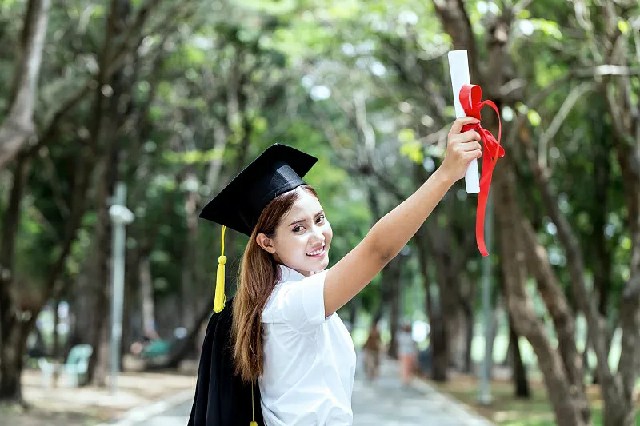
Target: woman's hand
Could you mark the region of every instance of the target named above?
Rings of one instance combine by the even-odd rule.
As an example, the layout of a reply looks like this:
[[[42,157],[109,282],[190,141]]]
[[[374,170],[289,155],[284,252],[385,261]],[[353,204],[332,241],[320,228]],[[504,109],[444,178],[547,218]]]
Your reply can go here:
[[[482,156],[482,148],[479,142],[481,140],[480,136],[475,130],[471,130],[461,133],[463,126],[469,124],[475,124],[480,121],[472,117],[457,118],[452,125],[447,138],[447,146],[444,160],[441,166],[441,171],[445,173],[451,180],[455,182],[463,177],[470,162]]]

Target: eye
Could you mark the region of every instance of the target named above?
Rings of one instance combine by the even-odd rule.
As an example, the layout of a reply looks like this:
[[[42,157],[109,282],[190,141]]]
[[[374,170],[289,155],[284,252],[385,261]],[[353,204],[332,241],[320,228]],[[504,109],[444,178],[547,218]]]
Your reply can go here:
[[[304,230],[304,227],[301,225],[297,225],[293,227],[292,230],[293,233],[299,233]]]
[[[316,219],[316,224],[320,225],[324,223],[326,218],[324,214],[320,214]]]

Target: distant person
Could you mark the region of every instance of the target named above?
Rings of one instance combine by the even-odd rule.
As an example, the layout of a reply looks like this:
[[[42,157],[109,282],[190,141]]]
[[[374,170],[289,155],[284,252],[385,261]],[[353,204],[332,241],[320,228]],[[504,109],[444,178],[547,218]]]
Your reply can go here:
[[[130,352],[131,354],[136,356],[140,356],[145,349],[151,342],[152,340],[146,335],[142,335],[130,345]]]
[[[481,157],[480,135],[472,130],[461,133],[463,125],[479,122],[472,117],[455,120],[449,132],[446,155],[442,164],[415,193],[377,222],[354,249],[328,269],[329,253],[333,232],[315,191],[301,180],[318,159],[285,145],[273,145],[248,166],[205,206],[199,216],[227,227],[249,236],[240,268],[238,287],[230,308],[224,309],[223,273],[226,256],[220,256],[213,315],[210,320],[199,366],[198,380],[189,424],[199,426],[258,425],[351,425],[353,421],[351,403],[356,361],[352,339],[336,311],[359,293],[402,248],[417,231],[455,181],[463,177],[470,161]]]
[[[417,345],[412,336],[412,328],[410,323],[407,323],[402,326],[397,335],[398,354],[400,365],[400,379],[403,386],[410,386],[415,370],[417,359]]]
[[[380,360],[380,355],[382,343],[380,333],[376,324],[375,323],[371,325],[368,336],[363,346],[364,362],[365,374],[368,380],[374,380],[378,375]]]

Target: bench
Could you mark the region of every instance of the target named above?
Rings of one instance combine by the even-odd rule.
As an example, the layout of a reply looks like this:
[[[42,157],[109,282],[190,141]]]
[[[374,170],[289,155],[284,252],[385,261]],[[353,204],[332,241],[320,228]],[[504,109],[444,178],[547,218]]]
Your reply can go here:
[[[44,387],[51,387],[53,375],[56,371],[64,376],[66,385],[72,387],[78,387],[80,383],[85,380],[88,370],[89,360],[92,354],[93,350],[91,346],[87,344],[80,344],[72,347],[65,363],[61,365],[47,360],[46,358],[40,358],[37,362],[42,373],[42,382]]]

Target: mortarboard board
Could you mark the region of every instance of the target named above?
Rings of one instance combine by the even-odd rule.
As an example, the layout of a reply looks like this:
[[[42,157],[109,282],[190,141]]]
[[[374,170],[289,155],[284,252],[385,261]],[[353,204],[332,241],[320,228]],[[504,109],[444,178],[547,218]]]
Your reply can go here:
[[[200,213],[200,217],[228,227],[244,234],[250,236],[263,208],[277,196],[289,191],[303,184],[302,178],[316,162],[317,158],[289,146],[280,144],[274,144],[267,149],[257,158],[237,175],[227,186],[206,205]]]
[[[227,226],[250,237],[262,211],[274,198],[305,183],[302,178],[316,162],[317,158],[289,146],[274,143],[245,168],[217,195],[201,210],[200,217],[222,225],[222,253],[219,260],[214,301],[214,313],[210,319],[203,345],[198,371],[198,379],[190,418],[188,426],[233,426],[251,421],[250,425],[263,424],[262,415],[260,408],[260,394],[254,383],[246,383],[234,373],[231,340],[232,310],[224,308],[224,272],[226,260],[224,253],[224,233]]]

